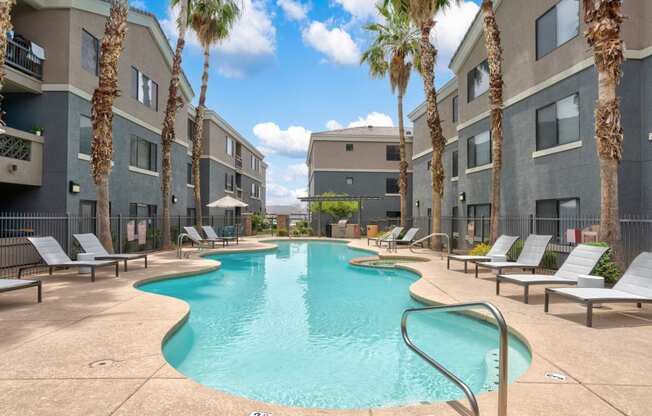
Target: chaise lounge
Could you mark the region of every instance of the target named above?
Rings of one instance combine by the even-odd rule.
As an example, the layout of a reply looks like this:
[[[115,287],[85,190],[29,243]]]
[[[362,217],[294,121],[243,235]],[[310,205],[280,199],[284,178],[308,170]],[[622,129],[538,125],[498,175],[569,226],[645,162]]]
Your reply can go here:
[[[652,303],[652,252],[645,252],[638,255],[620,279],[612,289],[604,288],[547,288],[545,292],[544,311],[549,313],[549,299],[551,294],[555,294],[586,305],[587,309],[586,322],[586,327],[592,327],[592,317],[594,304],[599,303],[634,303],[640,308],[643,303]]]
[[[516,262],[475,262],[475,276],[477,279],[480,266],[481,267],[498,271],[499,276],[504,269],[514,269],[531,270],[533,275],[541,262],[545,253],[545,251],[552,237],[551,235],[538,235],[532,234],[527,239],[524,244],[523,248]]]
[[[103,260],[81,261],[75,261],[71,260],[56,240],[52,237],[27,237],[28,241],[33,245],[44,262],[49,268],[49,273],[51,276],[54,268],[86,267],[91,269],[91,281],[95,282],[95,271],[97,267],[115,266],[115,276],[119,277],[119,262],[116,260]],[[26,268],[20,268],[18,274],[18,278]],[[38,267],[32,266],[28,268]]]
[[[379,237],[368,237],[368,246],[370,243],[370,241],[375,241],[377,246],[381,246],[382,242],[386,242],[389,240],[397,239],[400,235],[404,228],[399,226],[392,229],[388,232]]]
[[[37,287],[37,302],[40,303],[42,302],[42,282],[39,280],[32,280],[10,279],[0,279],[0,293],[23,289],[33,287]]]
[[[410,245],[415,239],[416,235],[419,231],[419,228],[410,228],[404,235],[403,237],[399,238],[395,238],[387,241],[390,250],[393,246],[396,250],[399,245]]]
[[[500,286],[501,282],[510,283],[523,286],[524,290],[524,303],[528,304],[529,290],[529,286],[534,285],[550,285],[554,284],[567,285],[573,285],[577,284],[579,276],[590,274],[609,247],[593,246],[582,244],[574,248],[564,263],[554,275],[544,275],[536,274],[532,275],[524,274],[509,274],[505,275],[499,274],[496,278],[496,295],[500,295]]]
[[[90,232],[86,234],[74,234],[73,236],[78,242],[85,253],[91,253],[95,254],[95,260],[115,260],[124,262],[124,271],[126,272],[128,268],[127,263],[129,260],[144,259],[144,267],[148,268],[148,261],[147,254],[138,253],[128,254],[110,254],[104,247],[96,236]]]
[[[518,236],[501,235],[496,241],[485,256],[461,255],[449,255],[447,259],[447,269],[450,269],[450,261],[452,260],[464,262],[464,272],[468,272],[468,262],[474,262],[491,261],[494,256],[506,257],[507,254],[519,238]]]
[[[194,243],[198,244],[200,249],[203,247],[207,247],[210,245],[211,249],[215,247],[215,243],[222,243],[223,247],[227,246],[226,245],[226,241],[220,238],[214,239],[207,239],[203,238],[195,228],[191,226],[185,226],[184,228],[185,232],[188,236]]]
[[[222,241],[224,246],[224,244],[228,245],[229,243],[235,241],[237,245],[237,242],[238,238],[234,236],[234,237],[223,236],[221,237],[216,233],[212,226],[211,226],[205,225],[207,226],[202,226],[202,228],[207,237],[208,241]]]

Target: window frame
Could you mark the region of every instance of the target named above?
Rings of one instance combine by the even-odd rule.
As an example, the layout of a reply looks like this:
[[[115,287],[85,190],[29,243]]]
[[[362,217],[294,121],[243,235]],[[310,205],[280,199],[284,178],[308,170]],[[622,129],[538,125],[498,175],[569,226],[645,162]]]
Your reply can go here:
[[[490,234],[490,221],[492,209],[491,203],[481,203],[477,204],[467,204],[467,224],[473,221],[474,225],[474,230],[473,239],[475,242],[478,236],[481,240],[484,234],[485,238],[489,238]],[[488,214],[477,216],[476,214],[479,207],[484,208],[488,207]],[[473,214],[471,214],[471,210],[473,210]],[[483,233],[482,229],[484,229],[484,233]]]
[[[455,178],[459,177],[459,151],[457,150],[453,150],[451,154],[451,178]]]
[[[452,98],[451,102],[452,122],[456,124],[459,120],[459,93]]]
[[[534,32],[535,36],[535,47],[534,51],[535,55],[535,61],[539,61],[552,53],[561,47],[575,39],[580,35],[582,22],[581,19],[581,2],[578,1],[578,10],[577,17],[578,25],[576,34],[562,43],[558,43],[557,33],[558,27],[557,11],[556,14],[554,31],[555,35],[555,41],[554,43],[556,46],[547,52],[539,56],[539,22],[549,13],[556,9],[563,0],[559,0],[556,4],[545,11],[545,12],[535,19],[535,28]]]
[[[225,149],[226,155],[229,156],[234,157],[235,155],[235,140],[231,137],[230,136],[226,136]]]
[[[90,156],[92,152],[92,143],[93,139],[92,135],[92,121],[91,117],[86,115],[86,114],[81,113],[80,115],[79,124],[79,146],[78,153]],[[89,120],[90,128],[89,140],[88,153],[84,152],[82,148],[82,126],[81,124],[83,119],[87,119]]]
[[[489,79],[490,75],[489,74],[488,59],[486,59],[471,69],[467,74],[467,103],[469,103],[488,93],[490,88],[489,85]],[[473,83],[470,82],[471,75],[478,71],[478,67],[479,68],[486,65],[487,69],[487,89],[481,92],[483,93],[477,94],[474,89],[474,94],[471,98],[471,90]]]
[[[535,111],[535,151],[541,151],[576,142],[581,140],[581,97],[579,92],[575,92],[575,93],[565,96],[553,102],[538,108]],[[577,140],[569,141],[564,143],[560,143],[559,126],[559,119],[557,116],[557,107],[560,102],[572,97],[577,97],[577,107],[578,111],[577,122],[577,127],[578,135]],[[539,128],[539,113],[554,106],[555,113],[555,144],[548,147],[541,147],[540,144],[541,132]]]
[[[388,195],[396,195],[400,194],[400,187],[399,178],[395,177],[386,177],[385,184],[385,194]],[[396,191],[394,192],[390,192],[390,188],[389,184],[394,181],[396,182],[396,186],[395,186]]]
[[[130,151],[129,166],[139,169],[146,170],[152,172],[158,172],[158,144],[136,135],[130,135]],[[141,148],[147,148],[147,166],[145,167],[140,165]],[[135,154],[134,151],[134,145],[135,147]]]
[[[537,232],[542,231],[547,233],[551,231],[553,232],[553,237],[557,242],[562,243],[565,241],[565,233],[562,227],[569,224],[564,222],[564,218],[569,219],[574,217],[579,218],[581,214],[581,201],[579,197],[566,197],[564,198],[550,198],[538,200],[535,201],[535,218]],[[561,204],[571,201],[576,201],[576,216],[567,217],[561,218]],[[556,213],[552,217],[539,215],[539,204],[548,203],[552,202],[555,203],[555,207]]]
[[[187,182],[186,180],[187,185],[194,185],[194,177],[193,172],[192,163],[187,163]]]
[[[354,184],[354,178],[350,176],[349,176],[345,178],[345,183],[348,187],[349,186]]]
[[[136,67],[137,66],[132,65],[131,78],[131,97],[133,98],[146,107],[156,112],[160,111],[159,110],[159,85],[149,76]],[[155,88],[150,87],[150,94],[155,96],[153,98],[154,104],[152,107],[152,98],[150,98],[149,106],[144,100],[141,100],[140,95],[142,83],[142,77],[147,78],[147,81],[151,83]],[[152,90],[155,90],[155,94],[152,94]],[[134,74],[136,81],[134,84]]]
[[[82,40],[80,53],[81,61],[81,65],[82,69],[91,74],[95,76],[99,76],[99,70],[100,48],[100,40],[87,30],[82,28]],[[94,71],[84,65],[86,61],[84,58],[84,47],[85,45],[84,36],[87,35],[94,41],[95,49],[95,66]]]
[[[345,146],[345,151],[350,152],[354,151],[354,144],[352,143],[346,143]]]
[[[492,142],[491,131],[487,130],[479,133],[475,135],[471,136],[467,139],[467,169],[471,169],[490,165],[493,161],[492,156],[493,158],[492,151]],[[489,135],[489,159],[488,163],[483,163],[485,164],[478,165],[477,160],[477,151],[474,150],[473,154],[474,158],[473,165],[471,163],[470,156],[471,158],[470,145],[472,139],[475,147],[475,141],[476,137],[482,134],[486,133],[487,131]]]
[[[386,161],[399,161],[401,160],[400,155],[400,145],[394,144],[390,144],[386,145]],[[395,159],[389,157],[396,157]],[[389,150],[392,149],[394,150]]]

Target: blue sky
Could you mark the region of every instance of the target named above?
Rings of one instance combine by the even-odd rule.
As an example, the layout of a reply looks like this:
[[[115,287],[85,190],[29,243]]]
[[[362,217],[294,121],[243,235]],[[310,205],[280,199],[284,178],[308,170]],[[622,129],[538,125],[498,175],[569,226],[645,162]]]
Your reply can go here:
[[[370,80],[367,66],[359,66],[359,55],[370,44],[370,39],[362,28],[364,24],[377,18],[374,7],[375,0],[243,0],[244,12],[231,36],[212,51],[207,105],[218,112],[244,136],[264,151],[268,165],[267,192],[268,204],[294,204],[297,196],[305,193],[307,183],[305,157],[310,132],[321,131],[354,123],[380,125],[397,125],[395,97],[391,93],[388,80]],[[478,9],[478,0],[468,0],[437,18],[436,32],[432,37],[440,52],[437,76],[439,86],[451,77],[446,65]],[[202,53],[193,35],[189,33],[189,43],[184,53],[183,68],[198,96],[202,66]],[[154,13],[159,19],[171,42],[175,41],[174,11],[169,8],[164,0],[131,0],[132,5]],[[418,74],[413,73],[404,104],[407,114],[423,100],[422,82]]]

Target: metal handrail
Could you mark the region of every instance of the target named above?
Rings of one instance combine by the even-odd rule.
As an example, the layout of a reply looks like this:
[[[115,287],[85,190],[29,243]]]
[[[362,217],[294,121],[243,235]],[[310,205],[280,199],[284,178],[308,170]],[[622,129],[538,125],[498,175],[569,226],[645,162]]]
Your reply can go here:
[[[425,241],[435,236],[444,237],[446,238],[446,244],[449,256],[451,253],[451,249],[450,238],[448,234],[444,233],[432,233],[432,234],[415,241],[409,245],[408,249],[409,248],[411,252],[414,252],[413,248],[418,244],[420,244]],[[441,257],[443,260],[443,251]]]
[[[403,312],[401,323],[401,330],[403,339],[407,346],[419,356],[445,376],[450,381],[463,391],[469,402],[474,416],[479,416],[480,413],[476,397],[468,385],[438,362],[416,346],[409,337],[407,331],[407,318],[411,313],[427,311],[450,312],[479,308],[487,309],[494,317],[500,330],[499,361],[499,381],[498,416],[507,416],[508,350],[508,332],[505,320],[501,312],[492,304],[488,302],[474,302],[472,303],[465,303],[408,309]]]
[[[177,238],[177,258],[181,259],[182,257],[182,247],[183,239],[185,238],[191,241],[192,241],[187,233],[180,233]]]

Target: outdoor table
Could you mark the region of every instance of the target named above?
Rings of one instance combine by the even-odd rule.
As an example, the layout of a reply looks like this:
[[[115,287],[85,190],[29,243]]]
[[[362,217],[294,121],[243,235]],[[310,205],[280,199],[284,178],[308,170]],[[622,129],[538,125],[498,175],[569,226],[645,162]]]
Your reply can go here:
[[[80,261],[91,261],[95,260],[95,253],[79,253],[77,256],[77,260]],[[84,274],[82,275],[90,274],[91,272],[91,268],[89,267],[79,267],[78,272],[78,274]]]

